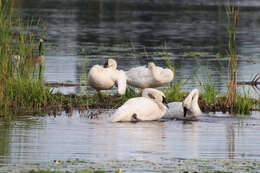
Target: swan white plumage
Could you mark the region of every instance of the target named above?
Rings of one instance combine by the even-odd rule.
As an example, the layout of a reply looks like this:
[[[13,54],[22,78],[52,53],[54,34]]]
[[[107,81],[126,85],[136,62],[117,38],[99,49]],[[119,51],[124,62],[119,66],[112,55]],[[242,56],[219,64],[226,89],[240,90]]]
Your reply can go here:
[[[146,121],[157,120],[159,119],[165,114],[167,105],[166,99],[164,93],[158,90],[151,88],[145,88],[142,93],[142,97],[138,97],[130,99],[117,109],[115,113],[112,116],[112,122],[131,121]]]
[[[88,74],[88,84],[99,92],[101,90],[105,90],[110,89],[114,86],[117,86],[118,88],[118,92],[120,95],[124,95],[126,90],[126,75],[124,71],[118,70],[117,69],[117,62],[113,59],[108,59],[108,60],[104,66],[105,67],[98,65],[94,65],[90,70]]]
[[[183,102],[174,102],[168,103],[168,108],[163,118],[175,119],[192,120],[197,120],[197,118],[201,113],[201,111],[199,105],[198,106],[199,90],[197,89],[193,89],[186,98],[185,98]]]
[[[173,80],[174,76],[173,71],[167,68],[163,68],[156,66],[154,62],[149,62],[148,64],[148,68],[145,66],[141,66],[133,68],[126,72],[127,78],[127,84],[135,87],[144,89],[145,88],[152,88],[159,87],[165,85],[169,83]]]

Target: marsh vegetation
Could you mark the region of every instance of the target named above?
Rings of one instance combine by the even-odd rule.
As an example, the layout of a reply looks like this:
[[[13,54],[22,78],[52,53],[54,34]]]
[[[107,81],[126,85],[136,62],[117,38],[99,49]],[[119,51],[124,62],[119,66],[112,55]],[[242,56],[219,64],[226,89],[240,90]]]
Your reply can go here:
[[[0,57],[1,61],[0,66],[0,106],[3,111],[0,116],[8,117],[11,114],[15,114],[25,112],[35,114],[55,113],[63,109],[70,113],[73,108],[85,109],[102,108],[113,109],[118,107],[130,98],[135,97],[140,95],[138,91],[133,88],[129,87],[124,96],[103,92],[103,96],[104,100],[99,100],[97,94],[90,94],[87,90],[87,82],[83,83],[83,78],[86,82],[87,70],[86,68],[84,76],[80,76],[80,95],[72,94],[68,94],[54,93],[51,84],[45,84],[42,75],[42,64],[38,64],[34,62],[41,39],[44,37],[44,33],[35,33],[31,31],[32,22],[39,24],[40,20],[23,21],[21,18],[14,18],[10,2],[1,3],[0,22],[1,22],[0,29]],[[212,82],[210,72],[208,71],[203,81],[197,81],[202,92],[199,103],[203,112],[218,111],[242,114],[250,114],[250,111],[256,108],[259,103],[259,100],[251,98],[249,89],[244,89],[243,93],[237,93],[237,66],[238,56],[236,52],[236,32],[238,25],[239,8],[232,5],[226,6],[228,37],[228,46],[227,50],[229,59],[228,72],[228,87],[226,93],[217,93]],[[166,94],[168,102],[177,101],[182,101],[187,96],[187,92],[182,92],[182,88],[183,82],[176,80],[168,86],[162,88],[162,91]],[[166,42],[162,50],[162,54],[168,67],[174,72],[174,67],[171,63],[167,49]],[[137,58],[141,58],[132,43],[132,52]],[[145,49],[144,54],[148,59],[148,54]],[[255,77],[257,83],[260,77]],[[83,85],[86,91],[81,91]],[[196,53],[194,56],[195,60],[198,56]],[[43,55],[42,51],[39,55]]]

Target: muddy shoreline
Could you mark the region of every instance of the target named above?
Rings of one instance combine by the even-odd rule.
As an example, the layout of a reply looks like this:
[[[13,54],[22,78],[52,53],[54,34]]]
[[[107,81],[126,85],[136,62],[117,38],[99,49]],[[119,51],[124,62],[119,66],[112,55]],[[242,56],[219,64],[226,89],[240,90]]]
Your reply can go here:
[[[147,160],[115,160],[111,161],[97,162],[81,160],[77,159],[57,162],[52,161],[45,163],[23,163],[13,164],[5,166],[0,166],[0,172],[5,172],[14,173],[18,172],[20,173],[24,173],[28,172],[32,170],[36,171],[43,170],[56,171],[60,171],[69,173],[73,173],[82,170],[89,170],[94,171],[99,170],[103,170],[107,172],[115,173],[120,167],[123,173],[132,173],[139,172],[137,173],[148,172],[174,172],[178,173],[183,172],[190,172],[194,173],[196,172],[200,173],[213,172],[238,172],[242,173],[255,172],[260,172],[260,160],[242,160],[220,159],[191,159],[173,158],[167,159],[161,158],[161,162],[155,162]]]

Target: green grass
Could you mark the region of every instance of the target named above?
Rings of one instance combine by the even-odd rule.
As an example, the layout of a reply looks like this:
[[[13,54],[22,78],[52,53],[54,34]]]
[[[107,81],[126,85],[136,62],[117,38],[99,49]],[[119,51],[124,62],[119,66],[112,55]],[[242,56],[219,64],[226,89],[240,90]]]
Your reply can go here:
[[[98,108],[116,108],[120,106],[126,101],[131,98],[140,96],[141,94],[131,87],[127,88],[125,96],[119,96],[118,94],[112,95],[103,92],[104,101],[98,101],[98,96],[89,94],[87,90],[87,71],[80,76],[80,83],[85,80],[85,91],[85,93],[81,88],[79,97],[75,94],[65,95],[58,93],[53,94],[50,88],[44,86],[44,82],[41,77],[43,70],[40,73],[39,66],[32,63],[33,58],[38,49],[40,39],[45,34],[37,35],[30,31],[33,21],[24,21],[13,18],[13,9],[10,2],[6,1],[5,5],[0,4],[0,90],[0,107],[1,111],[0,116],[7,116],[21,112],[39,113],[54,112],[59,111],[63,109],[71,111],[73,107],[79,107],[83,109]],[[207,75],[208,80],[203,81],[200,83],[202,91],[202,101],[208,105],[217,103],[218,107],[211,110],[220,111],[223,108],[241,114],[248,114],[253,106],[253,102],[249,95],[249,91],[242,94],[236,94],[232,99],[233,102],[231,107],[223,101],[223,98],[229,98],[231,92],[234,87],[228,90],[228,94],[220,98],[216,98],[216,92],[209,73]],[[236,78],[236,61],[235,52],[236,24],[238,12],[232,12],[232,9],[227,8],[227,13],[229,16],[229,41],[230,69],[229,73],[231,84]],[[181,91],[184,83],[180,81],[178,81],[175,76],[174,83],[163,89],[168,101],[182,101],[187,94]],[[164,44],[162,51],[164,59],[170,69],[175,73],[174,67],[168,53],[166,44]],[[139,58],[133,43],[131,43],[134,56]],[[13,58],[16,55],[20,55],[20,61]],[[147,57],[148,52],[144,52]],[[199,105],[203,108],[204,104]]]
[[[168,102],[179,102],[183,101],[184,95],[181,91],[183,85],[182,84],[179,80],[175,80],[175,84],[173,86],[172,82],[170,85],[169,83],[169,87],[164,89],[163,92],[164,92]]]
[[[46,105],[50,99],[51,91],[49,88],[45,88],[43,81],[39,78],[40,74],[38,65],[32,64],[32,59],[36,56],[34,52],[38,50],[40,36],[36,36],[34,32],[29,32],[33,21],[28,21],[24,22],[20,19],[15,19],[13,16],[13,10],[12,5],[10,1],[6,1],[4,6],[0,5],[1,10],[0,11],[0,61],[0,108],[4,108],[3,109],[5,113],[1,112],[6,116],[11,109],[16,111],[22,108],[27,108],[28,110],[35,109],[39,108]],[[14,57],[19,55],[20,58],[16,59]]]
[[[141,93],[135,92],[135,88],[131,87],[128,87],[126,90],[125,95],[121,96],[122,103],[123,103],[129,99],[132,98],[136,97],[140,97],[141,95]]]
[[[216,93],[215,87],[213,82],[209,71],[208,66],[207,67],[207,71],[206,69],[207,75],[207,76],[206,78],[204,74],[203,76],[203,80],[199,82],[202,92],[201,94],[203,99],[207,104],[211,105],[216,103],[217,91]]]
[[[245,89],[243,94],[239,93],[237,93],[235,97],[235,101],[234,105],[235,105],[233,108],[232,112],[235,112],[241,115],[249,115],[251,112],[251,110],[253,106],[253,101],[251,97],[250,96],[250,90],[245,91]]]

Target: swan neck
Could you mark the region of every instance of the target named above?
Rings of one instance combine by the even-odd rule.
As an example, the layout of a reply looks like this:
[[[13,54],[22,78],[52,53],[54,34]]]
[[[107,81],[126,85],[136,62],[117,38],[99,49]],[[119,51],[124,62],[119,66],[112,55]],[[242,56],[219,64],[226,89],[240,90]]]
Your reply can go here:
[[[158,106],[161,109],[159,110],[165,111],[166,109],[166,107],[163,102],[164,99],[162,99],[166,97],[164,95],[161,91],[151,88],[148,88],[144,89],[142,93],[142,97],[145,97],[151,99],[156,102]]]
[[[198,104],[199,95],[199,91],[196,89],[194,89],[186,98],[183,102],[183,107],[187,108],[187,110],[188,110],[193,114],[196,116],[197,116],[202,113],[201,112],[201,111]]]
[[[194,91],[193,89],[185,99],[183,102],[183,105],[187,108],[189,109],[193,104],[198,102],[198,96],[199,94],[197,89],[194,89]]]
[[[166,106],[162,103],[157,100],[155,100],[158,106],[161,111],[166,111]]]
[[[151,71],[153,76],[156,81],[160,81],[160,76],[158,68],[155,66],[155,65],[151,67]]]

